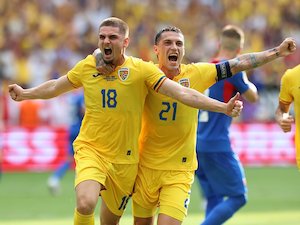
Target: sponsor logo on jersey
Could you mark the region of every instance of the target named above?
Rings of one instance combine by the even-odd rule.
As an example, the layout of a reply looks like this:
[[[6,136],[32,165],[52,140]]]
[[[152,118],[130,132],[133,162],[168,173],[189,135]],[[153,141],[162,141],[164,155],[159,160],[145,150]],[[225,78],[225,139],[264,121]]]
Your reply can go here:
[[[129,74],[129,68],[122,68],[118,70],[118,75],[121,80],[124,81],[128,78]]]
[[[94,77],[102,76],[101,75],[100,73],[99,73],[91,75]]]
[[[187,78],[183,78],[179,80],[178,83],[183,86],[186,87],[188,87],[189,89],[190,85],[190,80]]]
[[[95,78],[100,77],[98,76],[102,76],[104,80],[109,81],[113,81],[117,79],[115,76],[116,75],[105,75],[98,73],[96,74],[91,75]]]

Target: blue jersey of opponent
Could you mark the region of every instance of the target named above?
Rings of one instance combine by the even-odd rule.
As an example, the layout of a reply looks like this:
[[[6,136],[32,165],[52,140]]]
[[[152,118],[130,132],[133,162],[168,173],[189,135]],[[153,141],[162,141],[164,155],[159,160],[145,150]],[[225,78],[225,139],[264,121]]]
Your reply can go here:
[[[85,109],[84,96],[82,91],[80,90],[71,93],[70,98],[71,114],[70,112],[71,118],[71,123],[69,128],[69,132],[70,152],[74,151],[73,150],[73,145],[72,147],[73,142],[76,138],[78,135],[84,115]]]
[[[197,152],[225,152],[232,151],[229,136],[229,128],[233,118],[221,113],[211,112],[209,111],[199,110],[198,124],[197,135]],[[243,93],[249,89],[247,76],[245,72],[240,72],[227,79],[222,80],[218,82],[205,91],[206,95],[210,97],[218,100],[223,102],[227,102],[238,92]],[[214,63],[218,63],[215,60]]]
[[[80,91],[74,93],[71,100],[72,114],[72,124],[75,125],[79,125],[80,127],[83,118],[84,116],[85,105],[84,104],[84,96],[82,92]]]

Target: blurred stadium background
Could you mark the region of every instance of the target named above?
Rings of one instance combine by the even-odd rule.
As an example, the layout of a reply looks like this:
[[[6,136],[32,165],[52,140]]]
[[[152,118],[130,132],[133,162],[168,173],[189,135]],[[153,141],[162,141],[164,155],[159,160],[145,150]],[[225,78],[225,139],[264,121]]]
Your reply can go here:
[[[186,49],[185,62],[209,61],[216,52],[220,29],[227,24],[234,24],[243,28],[246,38],[244,52],[260,51],[278,45],[285,37],[292,36],[300,46],[300,0],[250,0],[246,1],[232,0],[71,0],[0,0],[0,148],[2,148],[2,177],[0,181],[0,224],[40,224],[39,219],[46,225],[47,219],[54,224],[71,224],[74,205],[73,174],[71,170],[64,182],[63,195],[54,198],[47,192],[46,185],[48,175],[65,156],[66,139],[71,116],[70,94],[46,101],[26,101],[18,104],[10,100],[7,94],[7,85],[15,82],[25,87],[31,87],[64,74],[79,60],[92,53],[96,47],[98,26],[101,20],[110,16],[117,16],[127,21],[130,27],[131,43],[127,53],[149,60],[156,61],[152,49],[154,35],[159,28],[168,24],[177,26],[185,33]],[[258,104],[246,104],[241,117],[235,120],[231,135],[233,143],[245,166],[249,185],[249,204],[227,224],[277,224],[298,225],[300,220],[299,173],[295,166],[294,130],[287,134],[282,133],[274,119],[274,113],[277,106],[280,78],[285,70],[300,63],[300,47],[295,54],[264,66],[247,72],[249,78],[258,88],[260,99]],[[189,225],[198,224],[203,215],[200,196],[197,183],[194,184],[189,217],[184,224]],[[67,218],[66,220],[53,222],[54,218]],[[277,217],[282,214],[286,216],[281,220]],[[125,219],[131,217],[129,211]],[[121,224],[132,224],[126,221]]]

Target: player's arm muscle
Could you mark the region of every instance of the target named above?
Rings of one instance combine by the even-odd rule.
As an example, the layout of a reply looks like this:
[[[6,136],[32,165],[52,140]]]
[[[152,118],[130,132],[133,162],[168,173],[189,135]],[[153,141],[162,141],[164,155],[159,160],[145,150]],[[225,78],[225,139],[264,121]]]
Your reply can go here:
[[[160,93],[166,95],[179,101],[189,106],[200,109],[217,112],[226,113],[226,104],[208,97],[195,90],[188,88],[186,88],[175,82],[170,80],[171,79],[166,79],[161,86],[158,91]]]
[[[75,88],[73,87],[72,83],[69,80],[66,74],[57,79],[55,79],[47,81],[36,87],[25,89],[22,95],[26,99],[48,99],[52,98],[69,91]]]
[[[231,69],[232,74],[235,74],[241,71],[242,71],[258,67],[271,61],[279,57],[277,47],[273,49],[261,52],[255,53],[244,54],[237,57],[228,61]]]
[[[280,45],[274,48],[265,51],[246,54],[241,55],[235,58],[228,61],[229,63],[232,74],[235,74],[241,71],[242,71],[258,67],[267,63],[277,58],[286,56],[296,51],[296,42],[291,38],[286,38]]]

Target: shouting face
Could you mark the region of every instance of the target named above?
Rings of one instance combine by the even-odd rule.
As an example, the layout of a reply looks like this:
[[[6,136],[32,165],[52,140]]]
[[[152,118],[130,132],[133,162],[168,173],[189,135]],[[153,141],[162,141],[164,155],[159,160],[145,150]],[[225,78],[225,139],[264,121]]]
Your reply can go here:
[[[154,50],[158,58],[159,66],[163,69],[165,73],[174,73],[174,71],[179,71],[180,69],[180,65],[185,52],[184,47],[184,38],[182,34],[183,33],[179,33],[171,31],[167,31],[162,33],[160,38],[157,44],[155,45],[154,46]]]
[[[104,62],[108,64],[112,64],[116,66],[121,65],[124,59],[125,50],[128,46],[129,42],[129,38],[124,36],[120,31],[118,27],[108,26],[104,26],[99,29],[99,35],[98,46],[101,51],[103,54],[103,58]]]

